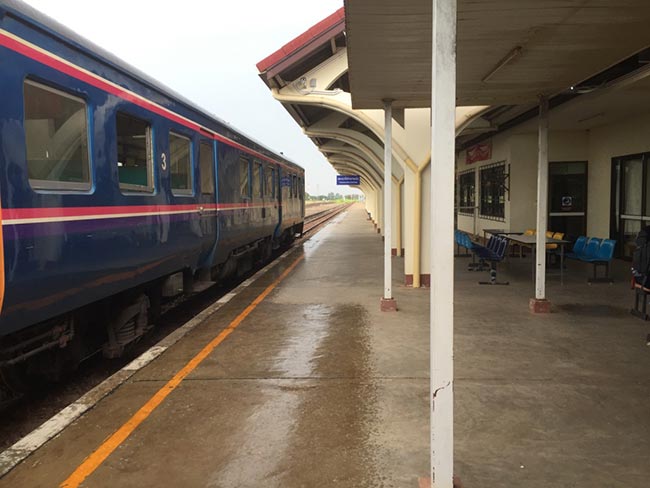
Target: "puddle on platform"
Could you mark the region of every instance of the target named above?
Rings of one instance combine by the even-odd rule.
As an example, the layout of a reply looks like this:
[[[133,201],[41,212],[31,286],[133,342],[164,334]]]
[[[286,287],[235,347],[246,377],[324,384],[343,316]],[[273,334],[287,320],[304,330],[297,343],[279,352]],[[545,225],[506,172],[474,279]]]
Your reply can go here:
[[[315,360],[318,358],[317,351],[329,328],[328,318],[331,313],[330,307],[315,304],[306,306],[303,311],[303,316],[297,319],[301,323],[294,326],[277,358],[274,368],[284,375],[294,378],[309,377],[312,373]]]
[[[362,488],[379,486],[372,438],[376,423],[376,392],[372,381],[371,348],[365,308],[355,305],[335,305],[312,304],[298,308],[282,307],[285,318],[283,341],[272,359],[273,378],[267,379],[260,388],[260,401],[248,406],[249,410],[234,442],[237,447],[224,466],[214,473],[209,487],[241,486],[245,487],[262,485],[271,487],[298,486],[328,486],[332,483]]]
[[[367,313],[362,306],[345,304],[332,306],[312,305],[303,310],[302,325],[305,329],[314,329],[311,333],[304,332],[308,344],[316,345],[309,363],[312,379],[309,383],[313,386],[303,397],[295,414],[295,427],[290,440],[294,457],[285,459],[280,466],[282,473],[282,486],[317,486],[336,485],[360,487],[381,487],[375,455],[377,450],[373,440],[377,411],[376,387],[373,380],[372,354]],[[298,370],[308,366],[303,362],[306,358],[299,355],[292,360],[285,359],[282,363]]]

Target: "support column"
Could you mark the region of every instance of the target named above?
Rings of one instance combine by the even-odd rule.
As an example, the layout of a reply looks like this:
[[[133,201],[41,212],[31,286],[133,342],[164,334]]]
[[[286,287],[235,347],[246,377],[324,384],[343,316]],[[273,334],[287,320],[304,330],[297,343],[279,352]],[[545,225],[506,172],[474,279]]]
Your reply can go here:
[[[550,313],[550,303],[546,298],[545,292],[546,276],[546,240],[547,218],[548,178],[548,97],[541,95],[539,101],[538,151],[537,199],[536,242],[536,250],[535,257],[536,261],[535,286],[535,298],[530,298],[529,309],[535,313]]]
[[[395,257],[401,257],[403,253],[402,252],[402,187],[404,178],[403,178],[396,183],[395,212],[395,226],[394,230],[395,236]]]
[[[381,311],[397,311],[397,305],[396,301],[392,296],[392,254],[391,250],[392,236],[392,215],[391,211],[392,201],[392,100],[384,100],[385,124],[384,153],[384,181],[383,186],[384,216],[384,292],[380,304]]]
[[[432,485],[436,488],[453,488],[453,298],[454,280],[453,269],[454,261],[453,254],[455,163],[455,111],[456,89],[456,29],[457,23],[456,0],[433,0],[432,51],[432,109],[431,196],[431,233],[430,344],[430,401],[431,467]]]

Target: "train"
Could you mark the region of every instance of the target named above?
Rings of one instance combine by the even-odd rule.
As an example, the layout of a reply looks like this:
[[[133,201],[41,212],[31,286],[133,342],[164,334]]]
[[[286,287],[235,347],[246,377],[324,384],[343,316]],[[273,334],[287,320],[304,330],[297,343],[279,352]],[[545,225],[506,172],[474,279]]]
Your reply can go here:
[[[301,166],[268,148],[129,65],[19,0],[3,0],[0,4],[0,272],[0,375],[7,384],[13,376],[56,372],[58,362],[76,362],[100,349],[106,357],[118,357],[153,326],[164,302],[182,294],[193,293],[251,269],[254,264],[269,259],[275,249],[288,244],[303,231],[305,171]]]

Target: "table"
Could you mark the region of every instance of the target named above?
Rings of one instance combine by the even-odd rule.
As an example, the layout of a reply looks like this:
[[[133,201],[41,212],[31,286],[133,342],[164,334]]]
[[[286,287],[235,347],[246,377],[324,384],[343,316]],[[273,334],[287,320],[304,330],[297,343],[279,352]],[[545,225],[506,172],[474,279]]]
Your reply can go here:
[[[563,284],[564,254],[564,249],[567,244],[571,244],[571,241],[560,239],[545,237],[545,244],[558,244],[560,248],[560,272],[561,284]],[[513,242],[521,245],[525,245],[532,248],[535,248],[535,252],[537,252],[536,247],[537,239],[537,235],[530,235],[521,234],[513,236],[508,236],[508,239]],[[536,258],[533,261],[533,280],[535,279],[535,275],[534,270],[535,270]]]
[[[521,235],[524,233],[522,232],[511,232],[510,230],[506,229],[484,229],[483,232],[484,242],[487,243],[487,234],[490,234],[495,236],[499,236],[504,235],[502,236],[517,235]]]

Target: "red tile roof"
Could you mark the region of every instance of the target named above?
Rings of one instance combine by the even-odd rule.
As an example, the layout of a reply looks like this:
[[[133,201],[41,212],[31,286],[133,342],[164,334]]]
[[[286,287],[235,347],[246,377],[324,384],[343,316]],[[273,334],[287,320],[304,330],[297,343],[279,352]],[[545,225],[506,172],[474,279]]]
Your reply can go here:
[[[345,22],[345,12],[343,6],[340,9],[315,25],[308,30],[291,41],[278,50],[261,61],[256,65],[260,73],[263,72],[294,54],[334,27]]]

